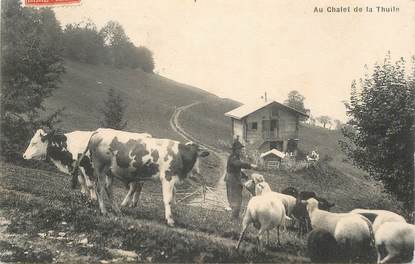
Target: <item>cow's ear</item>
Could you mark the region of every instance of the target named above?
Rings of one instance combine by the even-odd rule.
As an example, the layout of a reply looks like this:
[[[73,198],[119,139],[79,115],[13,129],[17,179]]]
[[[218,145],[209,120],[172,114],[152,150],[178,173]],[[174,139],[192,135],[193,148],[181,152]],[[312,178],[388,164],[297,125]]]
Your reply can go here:
[[[203,150],[199,152],[198,155],[200,157],[205,157],[209,156],[210,153],[208,151],[204,150]]]

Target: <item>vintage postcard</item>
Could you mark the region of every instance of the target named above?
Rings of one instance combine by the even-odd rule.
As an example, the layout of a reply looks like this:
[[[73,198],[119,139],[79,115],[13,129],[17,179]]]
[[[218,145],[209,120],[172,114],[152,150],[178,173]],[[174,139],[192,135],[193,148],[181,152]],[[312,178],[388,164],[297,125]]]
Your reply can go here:
[[[335,263],[414,263],[415,59],[415,0],[256,0],[3,0],[1,4],[0,182],[0,263],[7,263],[253,263]]]

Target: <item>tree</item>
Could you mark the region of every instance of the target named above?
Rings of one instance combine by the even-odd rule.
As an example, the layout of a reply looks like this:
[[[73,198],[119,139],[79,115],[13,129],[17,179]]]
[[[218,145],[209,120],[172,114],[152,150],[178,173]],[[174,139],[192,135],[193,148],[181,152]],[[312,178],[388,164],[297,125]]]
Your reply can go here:
[[[64,53],[65,57],[81,62],[92,64],[96,64],[105,62],[106,58],[106,51],[104,44],[104,40],[101,34],[97,30],[96,25],[90,21],[83,23],[67,24],[63,32]]]
[[[151,73],[153,73],[154,67],[155,67],[154,62],[153,54],[152,51],[147,48],[143,46],[141,46],[137,48],[135,46],[135,54],[137,63],[137,67],[141,68],[144,72]]]
[[[310,113],[308,123],[313,126],[317,125],[316,124],[316,118],[311,114]]]
[[[335,125],[335,130],[341,130],[341,129],[343,125],[343,124],[340,120],[336,119],[333,120],[333,121]]]
[[[100,123],[101,126],[107,128],[111,128],[120,130],[124,129],[127,125],[127,121],[123,121],[125,112],[127,106],[119,93],[116,93],[112,87],[108,92],[106,102],[105,100],[104,105],[100,110],[103,114],[103,119]]]
[[[53,91],[58,88],[61,75],[64,71],[61,44],[61,33],[60,26],[52,10],[43,8],[38,10],[30,8],[22,8],[18,0],[10,0],[2,3],[1,18],[1,52],[2,56],[1,67],[2,74],[0,103],[1,107],[0,121],[1,125],[1,154],[8,159],[15,159],[19,157],[26,141],[30,136],[34,128],[42,123],[52,125],[57,118],[60,111],[53,113],[45,118],[40,118],[40,113],[45,110],[43,103],[46,98],[52,95]]]
[[[123,28],[118,22],[113,21],[109,21],[100,31],[99,33],[103,40],[107,51],[108,63],[118,68],[126,67],[133,68],[139,68],[148,73],[153,73],[154,67],[154,63],[153,54],[148,48],[141,46],[137,47],[130,41]]]
[[[322,116],[316,117],[316,121],[320,122],[323,126],[325,129],[326,127],[326,125],[331,125],[331,118],[328,116],[324,115]]]
[[[122,26],[118,22],[114,21],[110,21],[100,30],[100,34],[104,41],[106,48],[107,46],[108,52],[109,60],[112,65],[119,68],[126,66],[126,60],[129,60],[131,56],[131,44],[128,37],[125,32]]]
[[[357,166],[365,170],[376,179],[383,182],[386,190],[394,195],[403,202],[408,211],[413,211],[414,169],[414,139],[415,127],[414,123],[415,117],[415,57],[412,62],[412,71],[409,77],[405,75],[405,62],[402,58],[392,64],[389,52],[382,65],[375,65],[372,76],[367,74],[358,83],[354,81],[351,88],[350,102],[346,103],[347,115],[351,118],[342,130],[346,139],[340,142],[342,149],[353,162]]]
[[[288,99],[284,101],[284,104],[297,110],[303,113],[309,113],[309,109],[305,109],[304,104],[305,97],[295,90],[291,91],[290,91],[288,95]]]

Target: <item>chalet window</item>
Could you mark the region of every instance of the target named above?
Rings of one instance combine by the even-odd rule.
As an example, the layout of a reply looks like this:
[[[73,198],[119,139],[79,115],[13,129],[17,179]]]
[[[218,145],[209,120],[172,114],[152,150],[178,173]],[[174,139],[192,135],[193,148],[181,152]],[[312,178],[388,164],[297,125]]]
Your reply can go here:
[[[252,122],[251,125],[251,129],[253,130],[257,130],[257,122]]]
[[[278,124],[277,120],[271,120],[271,123],[270,130],[273,131],[278,128]]]

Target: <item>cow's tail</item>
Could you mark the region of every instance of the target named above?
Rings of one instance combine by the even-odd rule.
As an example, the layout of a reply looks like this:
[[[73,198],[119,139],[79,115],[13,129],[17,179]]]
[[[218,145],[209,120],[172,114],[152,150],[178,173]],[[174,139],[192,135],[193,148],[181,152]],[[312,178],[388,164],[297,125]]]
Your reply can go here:
[[[89,151],[90,147],[91,140],[94,135],[98,133],[97,131],[94,131],[91,135],[88,141],[88,143],[85,149],[81,155],[79,157],[79,154],[71,173],[72,177],[71,183],[73,184],[71,185],[72,189],[75,189],[77,187],[78,181],[78,177],[79,167],[81,162],[85,156],[88,151]]]

